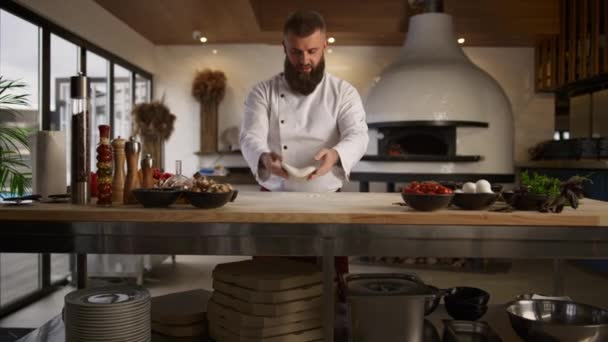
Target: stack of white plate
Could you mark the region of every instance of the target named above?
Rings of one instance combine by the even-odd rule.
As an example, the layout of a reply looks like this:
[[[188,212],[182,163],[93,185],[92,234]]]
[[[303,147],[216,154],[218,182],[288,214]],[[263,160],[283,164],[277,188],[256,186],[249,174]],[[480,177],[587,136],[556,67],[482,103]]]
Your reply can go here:
[[[118,341],[127,341],[136,342],[151,341],[151,332],[150,295],[146,289],[134,287],[119,286],[87,289],[72,292],[65,297],[65,306],[64,319],[67,342]]]

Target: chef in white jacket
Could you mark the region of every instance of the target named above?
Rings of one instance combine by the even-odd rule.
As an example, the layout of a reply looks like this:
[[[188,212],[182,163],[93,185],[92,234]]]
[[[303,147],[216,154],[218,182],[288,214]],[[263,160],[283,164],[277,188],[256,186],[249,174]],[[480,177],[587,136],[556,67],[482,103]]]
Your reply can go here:
[[[325,23],[320,14],[310,11],[298,11],[289,16],[285,24],[283,45],[286,57],[283,72],[254,86],[245,102],[245,110],[240,135],[240,147],[245,158],[260,185],[267,191],[331,192],[339,190],[347,179],[353,167],[361,158],[367,149],[368,137],[364,110],[359,94],[351,84],[325,72],[324,52],[327,46]],[[315,171],[304,181],[290,177],[281,165],[282,161],[296,168],[315,166]]]

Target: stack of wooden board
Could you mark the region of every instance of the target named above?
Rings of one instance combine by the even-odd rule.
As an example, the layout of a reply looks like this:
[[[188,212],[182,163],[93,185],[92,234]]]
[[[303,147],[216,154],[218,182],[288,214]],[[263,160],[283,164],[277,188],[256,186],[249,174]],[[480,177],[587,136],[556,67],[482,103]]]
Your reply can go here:
[[[200,289],[189,291],[176,293],[152,298],[151,319],[152,317],[152,330],[161,334],[175,337],[202,336],[206,333],[207,304],[211,296],[211,292]]]
[[[213,272],[213,285],[214,291],[208,305],[208,318],[210,335],[215,341],[238,342],[305,342],[322,340],[322,274],[315,265],[291,260],[274,259],[250,260],[218,265]]]

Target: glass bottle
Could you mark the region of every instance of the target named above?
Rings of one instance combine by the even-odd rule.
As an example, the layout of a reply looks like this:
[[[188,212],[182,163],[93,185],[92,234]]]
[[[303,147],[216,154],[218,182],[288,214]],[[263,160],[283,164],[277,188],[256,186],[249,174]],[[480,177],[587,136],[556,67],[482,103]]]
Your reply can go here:
[[[163,184],[162,188],[177,188],[183,190],[189,190],[192,186],[192,180],[182,174],[182,160],[176,160],[176,169],[175,174],[166,180]]]

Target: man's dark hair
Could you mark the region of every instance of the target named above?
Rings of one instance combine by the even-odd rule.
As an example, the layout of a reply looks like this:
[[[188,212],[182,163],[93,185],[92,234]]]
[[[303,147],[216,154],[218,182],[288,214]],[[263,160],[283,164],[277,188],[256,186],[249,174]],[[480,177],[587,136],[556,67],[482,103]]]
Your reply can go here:
[[[285,23],[283,31],[284,36],[291,32],[292,33],[299,37],[306,37],[318,30],[325,32],[326,27],[324,18],[318,12],[307,10],[299,10],[291,14],[290,14]]]

